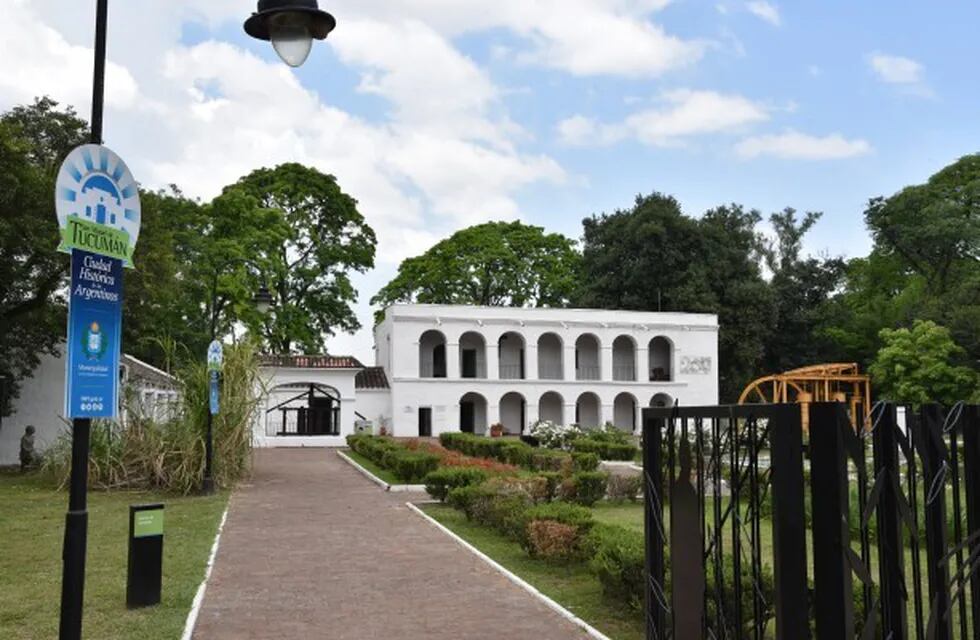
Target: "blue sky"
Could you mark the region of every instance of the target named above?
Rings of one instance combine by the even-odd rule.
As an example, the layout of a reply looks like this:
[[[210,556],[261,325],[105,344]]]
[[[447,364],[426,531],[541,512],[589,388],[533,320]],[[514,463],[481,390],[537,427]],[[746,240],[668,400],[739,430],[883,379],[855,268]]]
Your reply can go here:
[[[916,183],[975,148],[980,130],[975,66],[980,5],[968,2],[933,3],[616,0],[368,0],[320,3],[338,19],[338,28],[297,72],[285,68],[268,45],[247,39],[240,24],[253,5],[247,0],[111,0],[106,138],[146,187],[176,183],[194,197],[211,198],[224,185],[256,167],[297,160],[335,174],[380,236],[377,269],[359,279],[361,321],[370,325],[369,297],[392,276],[399,262],[459,228],[490,219],[520,219],[578,238],[583,216],[630,205],[635,194],[657,190],[676,196],[691,216],[722,203],[737,202],[767,213],[788,206],[826,214],[808,239],[807,250],[852,256],[864,254],[871,244],[860,217],[867,199]],[[0,0],[7,21],[0,28],[0,109],[45,93],[88,113],[93,2],[70,0]],[[332,340],[329,348],[372,360],[367,330]]]

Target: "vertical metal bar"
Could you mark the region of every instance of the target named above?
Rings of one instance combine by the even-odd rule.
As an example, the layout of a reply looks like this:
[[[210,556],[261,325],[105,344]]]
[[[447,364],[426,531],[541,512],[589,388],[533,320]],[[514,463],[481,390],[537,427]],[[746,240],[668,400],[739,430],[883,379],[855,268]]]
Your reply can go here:
[[[739,422],[732,411],[730,415],[730,475],[732,484],[731,493],[731,521],[733,568],[733,612],[735,637],[740,638],[744,627],[743,622],[741,578],[741,523],[740,502],[741,482],[739,446]]]
[[[104,82],[106,58],[107,14],[107,8],[108,0],[96,0],[96,23],[92,105],[90,142],[94,144],[102,144],[103,124]]]
[[[87,499],[88,466],[91,420],[86,417],[72,420],[72,443],[69,506],[66,516],[63,549],[63,569],[59,636],[60,640],[77,640],[81,638],[88,522]]]
[[[980,405],[965,408],[962,418],[963,428],[964,482],[966,490],[966,504],[968,537],[980,530]],[[980,571],[975,570],[970,573],[970,603],[972,634],[973,640],[980,640]],[[974,539],[968,550],[968,558],[980,552],[980,540]]]
[[[849,545],[847,496],[848,482],[842,429],[851,427],[845,415],[842,423],[840,406],[835,403],[812,403],[810,407],[809,433],[810,437],[812,507],[812,535],[814,547],[814,583],[815,589],[814,606],[816,637],[820,640],[837,640],[854,637],[853,604],[851,571],[845,555],[845,547]]]
[[[857,496],[858,500],[857,519],[857,524],[860,528],[860,557],[863,564],[870,571],[871,548],[869,527],[863,526],[863,515],[867,506],[868,496],[867,449],[864,439],[860,436],[862,424],[858,417],[858,413],[856,409],[848,414],[849,418],[853,416],[853,422],[848,422],[848,436],[860,446],[855,447],[857,474]],[[859,622],[866,623],[874,605],[871,586],[862,584],[863,619]]]
[[[705,550],[707,539],[706,485],[704,479],[705,465],[704,418],[698,417],[695,422],[696,434],[696,449],[697,481],[696,485],[699,503],[699,518],[702,546],[702,556],[706,561]],[[702,610],[706,614],[702,617],[701,630],[701,637],[708,637],[708,622],[707,618],[708,604],[708,592],[705,588],[702,598]],[[707,571],[705,567],[705,581],[707,578]]]
[[[713,520],[714,524],[713,541],[713,559],[715,610],[714,623],[717,637],[727,637],[727,632],[724,624],[725,598],[725,589],[723,565],[724,559],[723,551],[722,510],[722,476],[723,452],[721,431],[723,418],[718,417],[712,420],[712,458],[714,463],[713,474],[714,493],[713,498]]]
[[[947,454],[942,438],[942,419],[941,408],[937,405],[924,405],[922,410],[920,453],[923,458],[923,474],[925,494],[925,516],[930,618],[934,631],[930,640],[949,640],[952,636],[949,608],[949,570],[944,558],[947,548],[945,493],[944,481],[947,470]]]
[[[958,441],[960,426],[959,420],[955,423],[950,424],[947,430],[950,442],[950,473],[952,488],[953,539],[950,544],[957,549],[955,554],[957,591],[959,595],[958,600],[958,606],[959,638],[968,638],[967,623],[967,598],[965,590],[965,582],[963,574],[963,550],[961,545],[963,541],[961,500],[960,461]],[[951,419],[948,415],[947,420]]]
[[[776,640],[801,640],[809,637],[806,561],[806,544],[804,496],[802,422],[799,405],[783,405],[773,408],[770,427],[770,455],[772,496],[773,560],[775,595]]]
[[[906,638],[907,623],[904,590],[904,553],[902,549],[897,489],[899,474],[896,409],[895,405],[883,405],[873,437],[875,475],[880,486],[876,511],[877,539],[879,566],[879,586],[882,611],[881,637],[902,640]]]
[[[758,586],[761,582],[761,564],[759,526],[759,512],[760,508],[758,476],[759,439],[758,428],[758,419],[753,415],[746,421],[749,430],[750,468],[750,528],[753,622],[753,640],[762,640],[763,608]]]
[[[665,574],[665,566],[662,495],[663,487],[661,449],[661,434],[665,421],[661,418],[655,419],[649,414],[650,410],[645,408],[643,427],[644,520],[645,524],[645,575],[644,592],[645,618],[645,636],[647,640],[660,640],[666,637],[666,622],[663,601],[665,597],[663,590]]]
[[[920,438],[919,415],[907,406],[904,411],[906,427],[906,438],[910,454],[907,460],[908,465],[907,478],[910,507],[912,514],[914,535],[911,536],[910,545],[913,580],[913,595],[912,599],[915,623],[916,639],[925,640],[925,628],[922,586],[920,533],[919,527],[920,515],[920,504],[917,456],[915,452],[916,443]]]

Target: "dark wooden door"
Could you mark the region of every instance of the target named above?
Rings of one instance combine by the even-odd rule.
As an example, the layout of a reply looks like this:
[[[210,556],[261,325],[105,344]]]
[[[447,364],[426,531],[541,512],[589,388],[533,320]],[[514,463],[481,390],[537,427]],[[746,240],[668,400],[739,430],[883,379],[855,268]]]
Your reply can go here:
[[[464,349],[462,352],[461,374],[463,378],[477,378],[477,351],[474,349]]]
[[[460,403],[460,431],[468,433],[473,433],[475,430],[475,403],[471,401],[465,401]]]
[[[432,433],[432,411],[431,407],[419,407],[419,437],[431,437]]]

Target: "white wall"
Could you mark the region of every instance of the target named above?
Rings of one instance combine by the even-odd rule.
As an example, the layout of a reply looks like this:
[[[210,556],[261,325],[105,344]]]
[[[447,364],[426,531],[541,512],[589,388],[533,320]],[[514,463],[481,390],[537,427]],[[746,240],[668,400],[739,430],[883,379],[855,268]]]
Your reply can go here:
[[[65,358],[46,355],[41,358],[39,367],[35,371],[33,377],[21,381],[20,397],[13,402],[14,409],[13,414],[2,419],[0,430],[0,465],[19,465],[20,438],[24,435],[24,428],[31,423],[36,427],[35,442],[36,450],[40,452],[55,441],[61,433],[67,433],[67,423],[60,417],[64,414],[65,372]]]
[[[356,403],[355,410],[372,423],[376,434],[382,426],[391,431],[391,394],[389,389],[361,389],[356,391]]]
[[[346,436],[354,432],[354,415],[356,403],[354,381],[356,369],[318,369],[283,367],[262,367],[259,374],[262,386],[267,392],[259,410],[253,429],[253,442],[255,446],[295,447],[316,446],[345,446]],[[299,390],[276,389],[283,384],[320,384],[336,389],[340,396],[340,433],[336,436],[276,436],[274,429],[269,426],[267,411],[289,397],[298,394]]]

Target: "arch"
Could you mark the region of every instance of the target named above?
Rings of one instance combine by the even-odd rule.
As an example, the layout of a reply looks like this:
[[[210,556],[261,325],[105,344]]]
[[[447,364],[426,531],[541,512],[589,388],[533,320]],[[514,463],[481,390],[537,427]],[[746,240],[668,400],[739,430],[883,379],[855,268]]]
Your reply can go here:
[[[631,393],[626,392],[622,392],[615,397],[613,405],[613,424],[619,429],[628,433],[632,433],[636,432],[637,422],[636,418],[638,401]]]
[[[649,381],[669,381],[673,380],[673,361],[674,347],[672,342],[664,336],[656,336],[650,340],[648,345],[649,357]]]
[[[618,381],[636,381],[636,356],[637,346],[635,340],[630,335],[620,335],[614,339],[612,346],[613,368],[613,380]]]
[[[267,436],[335,436],[340,434],[340,419],[341,397],[339,390],[332,386],[310,381],[280,384],[271,388],[266,396],[265,429]]]
[[[670,407],[674,405],[674,399],[668,394],[662,392],[652,395],[649,405],[651,407]]]
[[[419,378],[446,378],[446,338],[442,332],[434,329],[430,329],[422,333],[419,339]]]
[[[519,332],[509,331],[501,335],[498,341],[498,347],[499,379],[525,379],[525,339]]]
[[[601,380],[601,342],[595,334],[586,333],[581,335],[576,339],[575,348],[575,367],[577,380]]]
[[[538,405],[538,419],[542,421],[549,421],[559,425],[564,424],[564,400],[558,392],[552,391],[547,391],[541,395]]]
[[[537,342],[538,372],[539,379],[552,380],[564,380],[563,359],[564,344],[560,336],[552,332],[547,332],[540,335]]]
[[[459,338],[459,369],[461,378],[472,378],[483,379],[487,378],[486,357],[486,341],[483,335],[474,331],[466,331]]]
[[[592,392],[584,392],[578,398],[576,402],[576,423],[583,429],[595,429],[600,426],[601,416],[601,404],[598,396]]]
[[[488,403],[484,396],[475,392],[469,392],[460,397],[459,406],[459,427],[460,431],[482,435],[487,432]]]
[[[505,434],[516,435],[523,433],[526,423],[526,402],[523,395],[514,391],[504,393],[500,400],[499,407],[500,423],[503,425]]]

